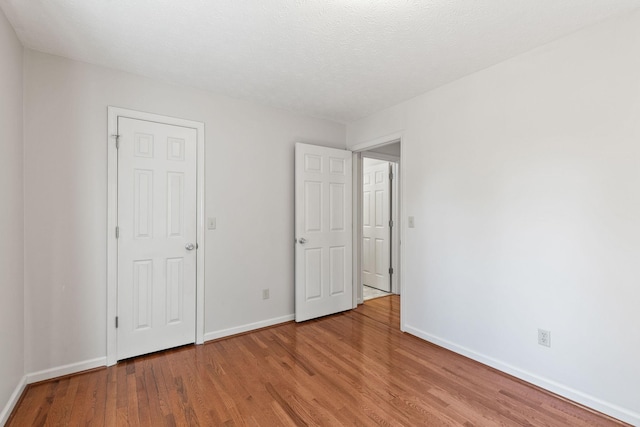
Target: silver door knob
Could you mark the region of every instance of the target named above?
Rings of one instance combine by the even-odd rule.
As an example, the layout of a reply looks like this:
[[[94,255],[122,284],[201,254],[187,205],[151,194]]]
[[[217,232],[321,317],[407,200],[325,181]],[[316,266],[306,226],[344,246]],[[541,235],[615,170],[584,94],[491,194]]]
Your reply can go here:
[[[186,247],[184,248],[190,251],[194,249],[195,249],[195,245],[192,243],[188,243],[184,246]]]
[[[300,238],[299,241],[300,244],[304,244],[308,241],[304,238]]]

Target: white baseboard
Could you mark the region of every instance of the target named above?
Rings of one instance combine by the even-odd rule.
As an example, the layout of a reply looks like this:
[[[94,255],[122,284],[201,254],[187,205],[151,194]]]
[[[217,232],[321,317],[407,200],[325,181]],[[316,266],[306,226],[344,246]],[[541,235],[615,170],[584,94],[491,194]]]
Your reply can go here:
[[[287,322],[295,319],[294,313],[289,315],[283,316],[262,321],[216,331],[209,332],[205,333],[204,338],[205,342],[208,341],[242,333]]]
[[[631,410],[621,407],[588,394],[574,389],[565,385],[521,369],[509,364],[474,351],[470,349],[456,344],[425,332],[409,325],[405,325],[404,331],[432,343],[472,359],[542,388],[600,412],[631,424],[640,426],[640,414]]]
[[[26,376],[23,376],[19,383],[10,397],[7,403],[0,413],[0,427],[5,425],[15,406],[19,400],[27,384]]]
[[[55,378],[76,373],[87,370],[103,366],[106,366],[106,357],[101,357],[93,359],[70,364],[31,373],[26,375],[27,384],[30,384]]]

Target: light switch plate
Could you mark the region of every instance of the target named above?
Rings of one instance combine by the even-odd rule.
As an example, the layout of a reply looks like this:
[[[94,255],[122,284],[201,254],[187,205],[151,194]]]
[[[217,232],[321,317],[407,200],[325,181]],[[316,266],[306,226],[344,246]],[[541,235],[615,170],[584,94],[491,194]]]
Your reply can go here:
[[[216,218],[214,217],[209,217],[207,220],[207,228],[210,230],[215,230],[216,228]]]
[[[409,216],[408,219],[408,227],[411,228],[415,228],[414,216]]]

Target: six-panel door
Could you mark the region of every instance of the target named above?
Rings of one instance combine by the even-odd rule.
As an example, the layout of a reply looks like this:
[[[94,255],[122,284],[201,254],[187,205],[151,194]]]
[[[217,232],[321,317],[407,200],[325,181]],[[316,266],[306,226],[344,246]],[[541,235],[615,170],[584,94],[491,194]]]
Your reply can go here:
[[[390,171],[389,162],[364,158],[363,163],[363,229],[362,252],[362,280],[364,285],[376,288],[387,292],[391,292],[391,278],[389,273],[391,248],[390,243],[391,239],[390,216],[390,182],[389,177]]]
[[[352,169],[351,152],[343,150],[298,143],[295,148],[295,233],[296,237],[295,262],[295,315],[298,322],[350,309],[353,301],[352,286]]]
[[[118,117],[119,144],[118,157],[118,303],[117,358],[122,359],[195,342],[196,302],[196,159],[196,129],[141,120]]]

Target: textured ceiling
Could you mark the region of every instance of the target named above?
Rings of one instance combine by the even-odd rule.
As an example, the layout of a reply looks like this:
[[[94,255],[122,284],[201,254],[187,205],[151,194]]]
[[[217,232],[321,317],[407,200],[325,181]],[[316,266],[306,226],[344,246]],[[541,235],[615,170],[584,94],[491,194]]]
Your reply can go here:
[[[640,0],[348,0],[0,0],[0,4],[25,47],[74,59],[203,89],[315,116],[346,122],[359,118],[526,51],[593,23],[640,6]]]

